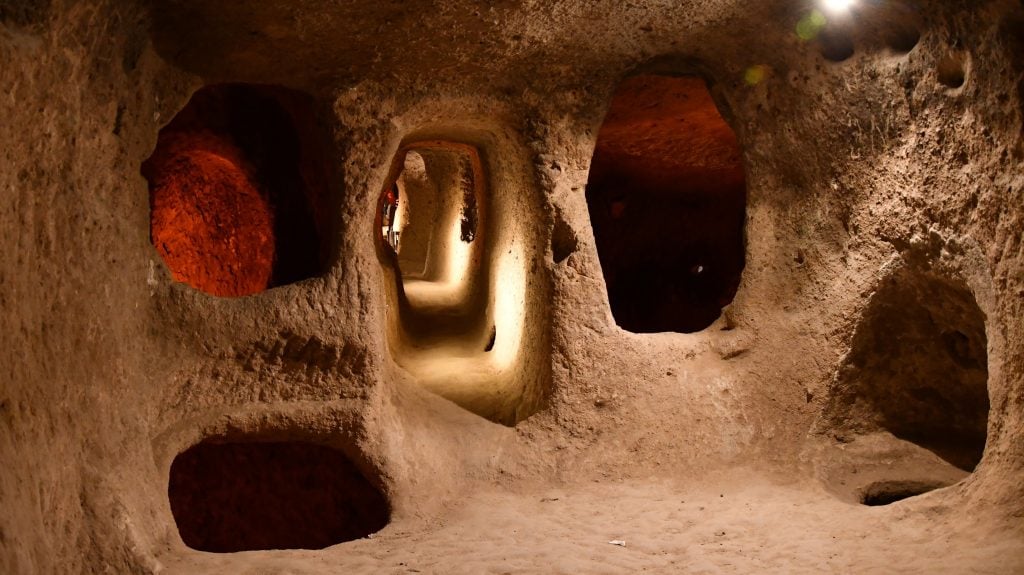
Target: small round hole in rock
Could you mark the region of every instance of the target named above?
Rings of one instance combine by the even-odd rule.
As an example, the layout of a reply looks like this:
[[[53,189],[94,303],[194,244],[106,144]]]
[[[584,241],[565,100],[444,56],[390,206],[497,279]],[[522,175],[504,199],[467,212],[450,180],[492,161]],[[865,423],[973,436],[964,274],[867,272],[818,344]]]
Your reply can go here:
[[[171,467],[168,491],[171,509],[181,537],[186,545],[196,550],[212,552],[277,549],[318,549],[367,536],[383,528],[389,521],[389,505],[384,496],[341,451],[318,444],[295,442],[255,442],[221,443],[208,441],[197,444],[176,457]]]
[[[868,506],[882,506],[932,491],[947,486],[946,484],[938,483],[911,481],[883,481],[871,484],[863,489],[860,496],[861,503]]]
[[[820,47],[820,52],[825,59],[832,62],[842,62],[852,57],[855,52],[854,44],[852,38],[844,32],[835,30],[826,30],[822,31],[819,37]]]
[[[950,53],[943,57],[939,62],[936,69],[937,79],[944,86],[951,89],[956,89],[961,87],[965,84],[966,78],[965,61],[962,55],[954,53]]]

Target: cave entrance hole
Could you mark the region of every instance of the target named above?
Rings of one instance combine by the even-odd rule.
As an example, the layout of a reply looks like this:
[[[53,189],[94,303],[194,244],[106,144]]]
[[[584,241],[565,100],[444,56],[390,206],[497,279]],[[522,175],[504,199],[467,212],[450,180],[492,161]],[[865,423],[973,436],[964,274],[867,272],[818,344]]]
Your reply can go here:
[[[339,450],[319,444],[296,442],[244,442],[226,443],[204,441],[177,455],[171,466],[168,491],[171,510],[183,542],[192,549],[221,553],[251,550],[287,549],[320,549],[343,542],[365,537],[382,529],[390,520],[389,504],[379,489]]]
[[[159,134],[155,152],[142,164],[142,173],[149,183],[151,214],[150,225],[151,241],[175,280],[216,296],[244,296],[318,275],[327,254],[324,243],[330,175],[326,154],[329,140],[317,121],[311,96],[279,87],[242,84],[222,84],[201,88]]]
[[[585,193],[613,316],[620,327],[634,333],[674,332],[693,333],[709,327],[736,295],[745,261],[744,237],[746,188],[742,154],[736,135],[722,117],[703,78],[642,75],[625,79],[615,94],[597,140]]]

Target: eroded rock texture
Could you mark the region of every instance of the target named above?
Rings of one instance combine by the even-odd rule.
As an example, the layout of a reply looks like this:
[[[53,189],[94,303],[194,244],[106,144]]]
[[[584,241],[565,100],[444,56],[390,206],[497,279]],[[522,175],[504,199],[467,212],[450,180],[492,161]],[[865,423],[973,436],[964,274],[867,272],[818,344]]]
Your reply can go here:
[[[151,187],[151,240],[175,279],[217,296],[240,296],[308,278],[319,273],[321,256],[320,233],[323,227],[327,186],[321,136],[311,122],[312,104],[300,94],[281,89],[237,84],[204,87],[162,131],[153,155],[142,164],[142,172]]]
[[[846,14],[787,0],[413,2],[0,0],[0,573],[759,572],[1022,572],[1024,566],[1024,93],[1024,8],[1018,0],[857,2]],[[475,231],[468,276],[407,289],[399,259],[382,241],[379,197],[402,173],[404,153],[432,142],[467,150],[477,199]],[[230,454],[193,459],[193,493],[204,524],[246,534],[245,553],[205,552],[176,518],[171,467],[214,444],[243,444]],[[349,463],[373,485],[372,528],[355,514],[325,511],[360,492]],[[266,445],[315,445],[336,455],[266,455]],[[256,509],[302,528],[258,531]],[[314,469],[317,483],[289,470]]]

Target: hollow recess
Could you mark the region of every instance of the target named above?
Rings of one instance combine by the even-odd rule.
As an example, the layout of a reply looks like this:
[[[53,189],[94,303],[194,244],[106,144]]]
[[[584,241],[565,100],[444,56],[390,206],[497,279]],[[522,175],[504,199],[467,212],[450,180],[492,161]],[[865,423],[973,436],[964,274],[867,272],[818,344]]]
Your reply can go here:
[[[248,295],[318,275],[325,253],[321,242],[329,177],[325,162],[326,136],[318,130],[310,97],[283,88],[238,84],[208,86],[195,93],[187,105],[159,134],[156,150],[142,165],[142,172],[150,184],[151,240],[175,280],[220,297]]]
[[[553,262],[560,263],[566,260],[573,253],[578,249],[578,239],[575,233],[566,221],[560,209],[555,209],[551,243]]]
[[[852,349],[840,371],[837,398],[842,417],[856,429],[884,429],[897,437],[925,447],[957,467],[967,471],[973,470],[981,457],[985,446],[989,405],[987,386],[987,345],[984,316],[969,289],[961,283],[924,272],[904,271],[893,276],[875,293],[854,338]]]
[[[945,486],[943,483],[920,481],[884,481],[871,484],[862,490],[860,496],[860,501],[863,505],[872,506],[884,506],[905,499],[926,493]]]
[[[818,38],[820,45],[820,52],[825,59],[832,62],[842,62],[852,57],[855,52],[855,47],[852,37],[846,32],[842,30],[837,30],[825,29],[820,34]]]
[[[741,151],[736,137],[719,112],[702,78],[643,75],[627,79],[619,86],[599,134],[585,193],[613,316],[620,327],[635,333],[700,331],[712,324],[735,296],[744,266],[745,179]]]
[[[956,53],[949,53],[940,59],[937,65],[936,72],[938,81],[944,86],[951,89],[956,89],[962,87],[966,80],[965,60],[962,54]]]
[[[864,44],[864,49],[870,51],[879,48],[885,49],[896,55],[904,55],[914,50],[921,40],[921,31],[925,26],[922,12],[915,7],[903,2],[873,2],[859,4],[856,24],[849,22],[844,24],[843,29],[850,32],[856,25],[858,42]]]
[[[828,432],[845,445],[832,455],[846,459],[847,474],[835,473],[833,483],[859,488],[861,502],[894,500],[958,482],[975,469],[985,449],[989,408],[987,345],[985,317],[969,289],[962,281],[927,270],[905,267],[890,275],[873,294],[854,336],[851,349],[839,370],[824,417]]]
[[[172,512],[182,540],[193,549],[211,552],[227,552],[274,549],[318,549],[367,536],[383,528],[389,521],[389,505],[384,496],[341,451],[322,445],[296,442],[222,443],[208,441],[197,444],[176,457],[171,466],[168,492]]]
[[[485,418],[511,426],[535,412],[544,400],[546,374],[536,361],[525,365],[527,355],[538,353],[547,338],[543,318],[535,302],[545,299],[538,267],[529,265],[528,255],[542,250],[538,230],[528,224],[538,217],[522,184],[527,168],[510,159],[516,157],[505,142],[481,134],[480,139],[499,149],[489,161],[479,146],[443,140],[414,140],[401,148],[393,164],[392,175],[380,196],[375,234],[383,264],[397,273],[388,308],[389,344],[394,359],[425,388]],[[528,281],[538,288],[527,292]]]

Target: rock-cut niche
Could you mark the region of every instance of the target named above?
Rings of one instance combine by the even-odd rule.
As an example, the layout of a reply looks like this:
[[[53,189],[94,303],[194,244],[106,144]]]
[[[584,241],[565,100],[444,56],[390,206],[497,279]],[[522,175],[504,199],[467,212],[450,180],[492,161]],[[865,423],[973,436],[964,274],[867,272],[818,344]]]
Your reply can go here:
[[[325,256],[326,205],[330,176],[324,160],[327,139],[314,118],[312,98],[301,93],[277,87],[240,84],[206,86],[195,93],[182,111],[160,131],[155,152],[142,164],[142,172],[150,184],[150,239],[174,279],[209,294],[232,297],[248,295],[319,275]]]
[[[884,504],[954,483],[970,474],[981,459],[985,448],[989,410],[987,341],[984,315],[968,286],[958,279],[945,277],[933,271],[908,267],[891,274],[873,295],[854,336],[851,349],[838,372],[824,417],[824,431],[845,445],[842,454],[850,461],[836,467],[830,483],[841,483],[866,505]]]
[[[720,114],[704,80],[700,78],[641,75],[624,80],[616,92],[598,136],[585,193],[613,318],[622,329],[637,333],[672,332],[693,333],[709,327],[736,295],[745,261],[744,237],[746,188],[741,150],[736,135]]]
[[[183,542],[195,550],[221,553],[254,550],[285,549],[318,549],[367,536],[383,528],[390,519],[389,503],[382,493],[342,451],[330,446],[303,442],[225,441],[210,439],[193,446],[176,457],[171,466],[168,489],[170,507]]]
[[[394,359],[425,388],[478,415],[511,426],[536,411],[543,399],[544,377],[535,364],[522,368],[531,349],[544,344],[541,337],[526,338],[528,331],[543,332],[537,311],[529,304],[541,295],[527,292],[528,277],[538,270],[528,265],[528,254],[536,253],[536,232],[527,223],[537,217],[522,198],[531,191],[517,188],[524,177],[506,162],[490,163],[480,146],[451,141],[423,140],[404,145],[395,158],[392,174],[379,197],[374,232],[383,264],[395,272],[395,281],[389,294],[389,343]]]

